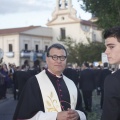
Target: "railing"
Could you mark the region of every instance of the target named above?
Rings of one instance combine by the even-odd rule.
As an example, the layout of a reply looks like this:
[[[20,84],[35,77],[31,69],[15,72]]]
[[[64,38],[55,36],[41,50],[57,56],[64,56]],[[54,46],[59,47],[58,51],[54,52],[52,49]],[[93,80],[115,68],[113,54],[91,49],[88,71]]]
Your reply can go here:
[[[14,52],[7,52],[6,55],[8,57],[14,57]]]
[[[33,55],[34,53],[35,55],[36,53],[37,57],[42,57],[43,55],[43,51],[34,51],[26,50],[22,50],[20,54],[22,58],[23,57],[31,57],[31,53]]]

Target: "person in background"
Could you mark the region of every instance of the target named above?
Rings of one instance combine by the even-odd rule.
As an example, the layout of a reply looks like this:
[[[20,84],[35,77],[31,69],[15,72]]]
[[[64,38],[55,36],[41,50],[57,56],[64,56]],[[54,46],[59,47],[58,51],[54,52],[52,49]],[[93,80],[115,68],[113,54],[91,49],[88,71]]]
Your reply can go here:
[[[82,71],[81,71],[79,83],[81,91],[82,91],[83,98],[85,106],[85,110],[88,112],[91,112],[92,110],[92,93],[95,88],[95,78],[93,70],[89,68],[89,64],[86,62],[82,64]]]
[[[2,68],[0,70],[1,74],[5,76],[4,79],[3,90],[2,88],[3,92],[3,96],[2,94],[3,98],[6,98],[7,87],[8,89],[10,87],[12,83],[10,82],[12,82],[10,77],[9,74],[7,65],[5,63],[1,65]]]
[[[100,105],[101,109],[102,109],[104,97],[104,82],[106,77],[111,74],[111,71],[109,69],[108,63],[105,62],[103,65],[104,68],[102,69],[99,76],[98,87],[100,89],[101,95]]]
[[[41,72],[40,61],[39,60],[35,60],[34,62],[33,69],[37,71],[37,73]]]
[[[35,120],[86,120],[86,116],[85,115],[82,111],[82,99],[79,91],[76,87],[73,81],[63,75],[63,71],[65,68],[67,60],[67,52],[64,46],[60,44],[56,43],[49,47],[47,51],[46,61],[48,68],[44,70],[43,70],[38,74],[37,75],[30,78],[25,85],[17,105],[13,119],[14,120],[22,119]]]
[[[27,60],[25,60],[23,65],[25,70],[26,71],[30,69],[29,61]]]
[[[4,80],[5,76],[1,73],[2,67],[0,64],[0,99],[3,99],[4,95],[3,96],[4,90],[5,78]]]
[[[102,113],[101,120],[120,120],[120,69],[119,69],[110,75],[106,77],[104,85],[104,96],[103,109]],[[120,26],[116,27],[115,27],[105,30],[104,35],[106,49],[105,52],[107,55],[108,60],[109,64],[120,64]]]
[[[76,70],[77,69],[71,68],[73,67],[68,65],[63,72],[64,75],[70,79],[74,81],[72,82],[74,82],[76,86],[78,86],[79,76]]]
[[[102,69],[100,65],[97,66],[94,66],[94,69],[93,69],[95,77],[96,90],[97,95],[100,95],[101,93],[99,85],[99,82],[100,78],[99,80]]]

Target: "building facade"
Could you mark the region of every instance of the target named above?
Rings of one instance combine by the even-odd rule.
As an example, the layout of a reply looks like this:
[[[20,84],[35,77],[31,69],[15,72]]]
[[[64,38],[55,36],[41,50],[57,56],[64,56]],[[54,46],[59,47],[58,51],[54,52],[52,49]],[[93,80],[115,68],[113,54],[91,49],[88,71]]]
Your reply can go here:
[[[35,57],[41,61],[45,61],[45,52],[49,46],[53,43],[58,42],[58,39],[69,37],[78,42],[88,43],[88,39],[91,41],[102,41],[102,30],[97,28],[97,26],[90,20],[86,21],[79,18],[77,18],[76,13],[77,13],[75,9],[73,8],[72,4],[72,0],[56,0],[56,4],[55,9],[52,14],[52,19],[46,23],[47,27],[35,26],[24,27],[20,28],[2,29],[0,29],[0,47],[4,52],[4,54],[3,61],[8,64],[9,63],[13,63],[17,65],[18,66],[22,65],[26,59],[27,60],[34,61],[34,54],[36,55]]]
[[[91,41],[101,41],[102,39],[102,30],[97,28],[97,26],[91,21],[96,20],[92,18],[91,20],[87,21],[83,20],[79,18],[77,18],[76,13],[77,13],[75,9],[73,8],[72,4],[72,0],[56,0],[56,5],[55,9],[52,14],[52,18],[47,24],[48,27],[52,28],[53,32],[53,41],[56,42],[57,42],[57,39],[62,38],[69,37],[78,42],[88,43],[88,38]]]
[[[41,61],[44,61],[43,57],[45,52],[47,49],[52,43],[52,30],[53,29],[44,27],[36,26],[30,26],[28,27],[18,28],[8,29],[0,30],[0,48],[4,51],[4,55],[3,60],[6,64],[11,63],[13,63],[19,66],[23,64],[25,60],[29,60],[34,61],[34,56],[31,56],[33,52],[36,53],[36,57]]]

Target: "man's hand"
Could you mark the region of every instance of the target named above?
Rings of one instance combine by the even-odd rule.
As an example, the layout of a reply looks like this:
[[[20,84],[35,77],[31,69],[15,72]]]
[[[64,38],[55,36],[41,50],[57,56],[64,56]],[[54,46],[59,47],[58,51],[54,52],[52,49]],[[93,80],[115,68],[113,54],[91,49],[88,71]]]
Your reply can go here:
[[[79,118],[79,113],[78,115],[77,111],[70,109],[67,110],[69,111],[63,111],[58,113],[57,118],[57,120],[78,120]]]

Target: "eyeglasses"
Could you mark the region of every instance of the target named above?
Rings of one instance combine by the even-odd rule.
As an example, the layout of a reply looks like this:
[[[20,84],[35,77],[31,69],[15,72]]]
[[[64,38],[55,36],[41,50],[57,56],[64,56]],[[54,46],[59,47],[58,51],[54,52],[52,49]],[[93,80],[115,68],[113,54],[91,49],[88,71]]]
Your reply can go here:
[[[62,61],[63,61],[68,57],[64,56],[60,56],[54,55],[53,56],[51,55],[47,56],[50,57],[55,61],[59,60],[58,59],[58,58]]]

